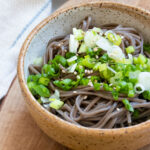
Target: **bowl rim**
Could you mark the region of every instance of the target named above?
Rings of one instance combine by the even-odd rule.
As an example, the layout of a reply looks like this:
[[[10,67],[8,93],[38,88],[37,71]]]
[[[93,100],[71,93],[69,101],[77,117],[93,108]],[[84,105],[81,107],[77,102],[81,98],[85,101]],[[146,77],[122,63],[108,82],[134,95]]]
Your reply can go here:
[[[123,134],[129,132],[127,133],[132,133],[136,131],[140,131],[141,129],[145,129],[150,127],[150,120],[148,120],[139,124],[128,127],[118,128],[108,129],[90,128],[76,125],[62,119],[51,113],[44,108],[38,103],[29,90],[26,83],[24,73],[24,59],[28,48],[32,40],[37,33],[48,23],[55,18],[61,14],[69,11],[76,8],[85,7],[99,7],[97,8],[106,7],[111,7],[112,5],[119,9],[127,9],[136,11],[137,14],[147,16],[145,17],[150,17],[150,12],[142,8],[137,7],[122,3],[111,2],[107,1],[97,1],[95,2],[82,2],[69,7],[61,8],[43,20],[37,25],[35,27],[26,38],[21,48],[18,60],[17,72],[20,86],[22,91],[23,92],[25,97],[27,97],[26,100],[27,103],[32,105],[32,106],[38,110],[35,111],[39,111],[42,115],[43,116],[45,116],[45,119],[50,120],[54,119],[61,127],[66,128],[72,132],[76,132],[78,133],[83,132],[81,133],[87,135],[87,130],[95,134],[92,135],[97,135],[97,133],[105,133],[105,135],[109,135],[113,133],[115,135]]]

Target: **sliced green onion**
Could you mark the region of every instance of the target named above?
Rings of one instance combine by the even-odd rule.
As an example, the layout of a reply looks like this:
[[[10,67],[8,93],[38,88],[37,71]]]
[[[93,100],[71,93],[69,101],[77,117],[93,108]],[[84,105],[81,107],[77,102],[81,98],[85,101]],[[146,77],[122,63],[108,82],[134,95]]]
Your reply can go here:
[[[104,54],[104,55],[100,57],[100,62],[104,63],[108,62],[110,58],[109,58],[107,53]]]
[[[82,61],[81,65],[82,63],[82,66],[88,67],[86,68],[92,69],[95,65],[95,61],[97,61],[93,58],[92,58],[88,55],[86,55]]]
[[[77,64],[76,62],[75,64],[73,64],[67,68],[67,69],[69,73],[73,73],[75,71]]]
[[[103,86],[104,90],[109,91],[113,91],[113,88],[106,83],[104,83]]]
[[[60,94],[58,90],[57,91],[56,89],[54,94],[50,96],[49,101],[60,100]]]
[[[123,99],[122,101],[126,109],[127,110],[133,112],[134,112],[134,109],[127,99]]]
[[[59,75],[59,69],[58,65],[57,67],[53,65],[45,64],[42,68],[42,74],[46,74],[47,75],[51,78],[54,77],[58,77]]]
[[[101,33],[102,35],[103,32],[100,28],[94,27],[92,30],[98,33]]]
[[[76,54],[71,52],[67,52],[65,56],[66,59],[68,59],[76,55]]]
[[[84,66],[83,66],[79,64],[77,64],[76,71],[79,71],[77,72],[81,73],[85,72],[85,70]]]
[[[114,42],[112,43],[115,45],[119,46],[121,44],[122,40],[122,39],[120,35],[116,35],[116,38]]]
[[[88,48],[84,42],[83,41],[79,49],[78,53],[85,53],[86,52]]]
[[[144,65],[145,64],[147,60],[145,56],[141,54],[140,54],[138,58],[138,62],[142,65]]]
[[[65,67],[67,65],[67,61],[65,57],[64,59],[64,57],[60,55],[56,55],[54,59],[52,60],[55,61],[59,64],[60,64]]]
[[[139,83],[135,85],[134,89],[137,94],[140,94],[144,92],[145,90],[144,86],[141,84]]]
[[[33,86],[33,88],[38,95],[42,97],[49,97],[50,96],[50,92],[49,92],[48,88],[47,88],[43,85],[37,85]]]
[[[90,80],[91,79],[86,78],[82,78],[80,81],[80,85],[82,85],[87,86]]]
[[[93,85],[95,90],[100,90],[101,86],[101,83],[98,83],[94,82]]]
[[[134,64],[138,64],[138,59],[139,58],[135,57],[133,59]]]
[[[111,30],[108,30],[105,34],[109,41],[113,43],[115,45],[119,46],[121,44],[122,40],[120,36],[115,33]]]
[[[34,96],[37,94],[35,90],[34,89],[35,85],[36,87],[36,83],[34,82],[28,82],[27,84],[30,91]]]
[[[43,58],[42,57],[38,57],[34,60],[33,64],[36,65],[41,66],[43,62]]]
[[[135,94],[134,90],[129,90],[128,95],[128,97],[134,97],[135,95]]]
[[[80,41],[84,39],[84,31],[80,29],[73,28],[73,32],[75,39],[78,39],[76,40]]]
[[[150,72],[141,72],[140,74],[139,72],[138,81],[138,85],[141,85],[142,91],[145,90],[150,90],[150,83],[149,85],[150,81]]]
[[[144,98],[145,99],[150,100],[150,90],[146,90],[148,91],[144,91],[142,94]]]
[[[29,75],[27,79],[27,83],[32,82],[32,81],[36,83],[37,81],[38,83],[38,81],[41,76],[41,74],[36,74],[38,75]]]
[[[98,62],[98,64],[97,62],[93,68],[94,71],[99,71],[99,70],[101,63],[102,62]]]
[[[114,76],[109,79],[110,81],[110,83],[114,84],[114,85],[123,79],[123,73],[121,72],[117,72]]]
[[[107,67],[108,69],[115,74],[116,74],[116,71],[110,67],[108,65]]]
[[[99,65],[99,70],[100,72],[106,70],[107,70],[107,64],[104,63]]]
[[[138,82],[138,77],[140,73],[140,71],[138,69],[137,71],[133,71],[135,72],[131,71],[129,73],[129,81],[135,84],[136,83]]]
[[[73,84],[73,80],[69,79],[65,79],[60,81],[58,80],[53,81],[54,85],[55,85],[60,88],[67,91],[68,90],[70,90],[73,86],[72,82]]]
[[[69,62],[69,63],[74,61],[77,60],[77,56],[74,56],[72,57],[68,59],[67,58],[67,62]]]
[[[101,36],[100,37],[100,38],[96,43],[97,46],[102,49],[106,51],[111,51],[113,44],[107,39]]]
[[[129,46],[126,48],[126,52],[129,54],[135,52],[135,50],[133,46]]]
[[[50,103],[50,107],[57,110],[61,108],[64,104],[64,102],[59,100],[55,100]]]
[[[69,51],[73,53],[77,53],[77,51],[79,44],[78,40],[76,40],[74,35],[71,34],[70,36],[69,45]]]
[[[49,98],[41,97],[40,99],[42,103],[49,103]]]
[[[48,86],[49,82],[50,82],[49,78],[45,77],[41,77],[38,82],[40,84],[44,84],[42,85]]]
[[[96,46],[96,42],[99,40],[100,36],[94,31],[87,31],[85,34],[84,39],[85,44],[87,47],[94,48],[92,47]]]
[[[114,100],[118,100],[119,93],[115,90],[112,91],[112,95],[114,99]]]

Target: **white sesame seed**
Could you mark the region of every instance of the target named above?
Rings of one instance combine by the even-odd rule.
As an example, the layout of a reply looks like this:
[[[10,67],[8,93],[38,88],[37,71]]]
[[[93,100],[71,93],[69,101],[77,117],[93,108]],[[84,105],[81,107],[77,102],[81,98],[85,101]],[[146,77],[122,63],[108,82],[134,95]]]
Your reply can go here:
[[[97,47],[92,50],[95,52],[99,49]]]
[[[91,81],[87,84],[90,86],[93,86],[92,82]]]
[[[125,36],[121,36],[121,39],[125,38],[123,37]]]
[[[66,52],[67,52],[67,50],[63,50]]]
[[[89,78],[91,78],[91,76],[86,77]]]
[[[85,73],[87,73],[88,70],[85,69]]]
[[[58,46],[61,46],[62,43],[59,43]]]
[[[78,56],[78,54],[75,55]]]
[[[93,70],[91,70],[91,73],[93,73]]]
[[[87,96],[84,96],[83,99],[87,99]]]
[[[77,93],[77,91],[73,91],[73,93]]]
[[[77,75],[77,79],[80,79],[80,77],[81,76]]]
[[[99,55],[94,56],[96,57],[96,59],[100,58],[97,56]]]
[[[74,75],[77,75],[77,72],[75,70]]]
[[[63,70],[61,71],[64,73],[67,71]]]
[[[118,108],[115,109],[118,111],[120,111],[120,109]]]

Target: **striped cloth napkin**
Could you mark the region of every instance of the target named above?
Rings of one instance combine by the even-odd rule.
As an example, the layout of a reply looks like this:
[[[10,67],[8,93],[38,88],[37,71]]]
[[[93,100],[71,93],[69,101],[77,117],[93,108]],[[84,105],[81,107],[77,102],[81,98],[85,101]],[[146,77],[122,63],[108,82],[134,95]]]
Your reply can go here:
[[[16,74],[17,62],[18,57],[20,49],[25,39],[32,29],[42,20],[46,17],[51,14],[51,12],[55,9],[57,4],[59,5],[65,1],[63,0],[5,0],[0,0],[0,30],[0,99],[4,97],[7,93],[8,90]],[[52,6],[52,1],[54,2],[55,1],[55,5]]]

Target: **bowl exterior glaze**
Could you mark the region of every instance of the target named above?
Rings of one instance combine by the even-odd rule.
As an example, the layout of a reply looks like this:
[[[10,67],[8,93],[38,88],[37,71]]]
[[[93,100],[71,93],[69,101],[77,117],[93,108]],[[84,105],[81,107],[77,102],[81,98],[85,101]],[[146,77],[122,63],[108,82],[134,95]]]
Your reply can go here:
[[[93,16],[93,24],[97,26],[104,24],[113,23],[122,24],[126,26],[130,26],[134,27],[141,32],[144,36],[145,40],[150,42],[148,38],[150,37],[150,14],[144,10],[125,5],[108,2],[97,2],[95,3],[86,3],[76,6],[58,11],[49,17],[47,18],[34,28],[25,41],[21,49],[18,64],[18,76],[21,89],[28,108],[32,116],[38,125],[47,135],[55,140],[60,143],[72,149],[81,150],[136,150],[150,143],[150,121],[147,121],[138,125],[126,128],[116,129],[91,129],[74,125],[65,121],[50,113],[41,106],[34,98],[28,89],[26,84],[26,80],[28,73],[27,69],[28,65],[32,63],[35,58],[44,54],[48,40],[54,36],[63,35],[71,32],[72,27],[74,27],[85,17],[89,15]]]

